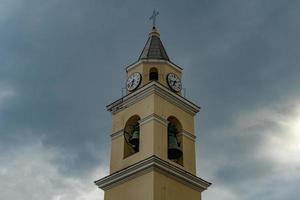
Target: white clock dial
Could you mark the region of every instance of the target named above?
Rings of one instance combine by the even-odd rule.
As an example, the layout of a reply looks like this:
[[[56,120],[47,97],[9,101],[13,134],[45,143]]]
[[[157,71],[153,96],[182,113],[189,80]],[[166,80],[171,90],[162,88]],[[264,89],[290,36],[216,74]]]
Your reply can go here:
[[[181,91],[182,87],[181,81],[179,77],[176,75],[172,73],[169,73],[167,76],[167,82],[169,86],[173,91],[177,92]]]
[[[139,85],[141,83],[141,79],[142,77],[140,73],[136,72],[134,73],[128,77],[126,85],[127,85],[127,89],[128,91],[132,91],[136,89]]]

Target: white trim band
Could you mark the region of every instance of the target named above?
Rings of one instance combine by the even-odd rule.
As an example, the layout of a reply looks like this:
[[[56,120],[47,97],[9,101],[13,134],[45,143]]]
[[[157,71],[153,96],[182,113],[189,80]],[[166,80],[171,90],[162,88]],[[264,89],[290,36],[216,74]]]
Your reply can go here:
[[[194,141],[196,140],[196,136],[195,135],[184,130],[181,130],[183,131],[178,134],[181,134]]]
[[[128,180],[134,176],[138,176],[138,174],[142,174],[149,171],[157,170],[161,171],[170,176],[191,185],[194,188],[199,191],[205,190],[212,184],[182,169],[177,167],[170,163],[155,156],[150,157],[145,159],[139,162],[105,177],[94,182],[100,189],[107,190]]]
[[[152,114],[144,118],[139,121],[140,125],[142,125],[154,120],[155,121],[165,126],[168,126],[168,121],[161,117],[155,114]]]
[[[122,129],[120,130],[115,132],[110,135],[112,140],[117,138],[118,137],[123,135],[124,129]]]
[[[140,88],[134,92],[127,95],[108,105],[107,106],[107,110],[113,113],[114,114],[135,103],[139,101],[152,94],[155,94],[161,97],[177,106],[183,110],[193,115],[200,111],[200,107],[189,101],[185,98],[171,91],[160,83],[153,81]]]
[[[166,127],[167,127],[169,122],[165,119],[155,114],[152,114],[140,120],[139,121],[140,126],[141,126],[145,124],[154,120],[155,121],[161,124]],[[195,135],[184,130],[178,134],[181,134],[194,141],[195,141],[196,137]],[[117,138],[123,135],[124,131],[124,129],[122,129],[115,132],[110,135],[112,140]]]

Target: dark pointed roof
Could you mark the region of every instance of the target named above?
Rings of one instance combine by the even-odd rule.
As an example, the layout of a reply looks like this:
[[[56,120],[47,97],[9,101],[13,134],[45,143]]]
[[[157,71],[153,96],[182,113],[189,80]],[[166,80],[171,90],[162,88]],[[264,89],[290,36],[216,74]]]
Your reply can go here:
[[[165,60],[169,61],[169,58],[162,43],[160,39],[160,35],[155,27],[153,27],[153,28],[149,34],[149,37],[138,60],[153,59],[158,59]]]

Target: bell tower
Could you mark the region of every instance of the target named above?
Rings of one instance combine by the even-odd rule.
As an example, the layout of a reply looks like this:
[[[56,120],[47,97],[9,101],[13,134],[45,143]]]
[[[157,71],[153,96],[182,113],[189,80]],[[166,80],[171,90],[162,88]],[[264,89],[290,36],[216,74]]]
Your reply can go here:
[[[184,97],[181,92],[182,86],[181,80],[183,69],[172,62],[171,62],[161,41],[159,32],[155,27],[155,18],[158,13],[155,13],[153,27],[149,33],[149,37],[137,61],[126,68],[127,78],[126,85],[128,94],[108,105],[106,109],[112,113],[111,155],[110,168],[110,174],[102,179],[95,181],[96,185],[105,191],[105,200],[181,200],[186,199],[193,200],[197,200],[201,199],[201,193],[209,187],[210,183],[196,176],[195,145],[196,138],[194,127],[194,117],[201,108],[196,105]]]

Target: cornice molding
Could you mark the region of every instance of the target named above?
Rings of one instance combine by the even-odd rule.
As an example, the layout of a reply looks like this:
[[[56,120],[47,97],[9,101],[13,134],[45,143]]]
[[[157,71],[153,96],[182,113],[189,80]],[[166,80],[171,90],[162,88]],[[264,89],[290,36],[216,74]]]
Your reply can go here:
[[[200,111],[200,107],[181,96],[171,91],[160,83],[153,81],[154,82],[150,82],[132,93],[129,94],[108,105],[107,106],[107,110],[114,114],[119,112],[125,108],[139,101],[152,94],[156,94],[164,99],[177,106],[183,110],[193,115]]]
[[[94,182],[97,186],[105,191],[126,181],[134,177],[147,173],[151,171],[159,171],[173,178],[178,179],[183,182],[190,185],[190,186],[199,191],[205,190],[212,184],[182,169],[177,167],[170,163],[161,159],[156,156],[152,156],[145,159],[135,164],[123,169],[103,178]]]

